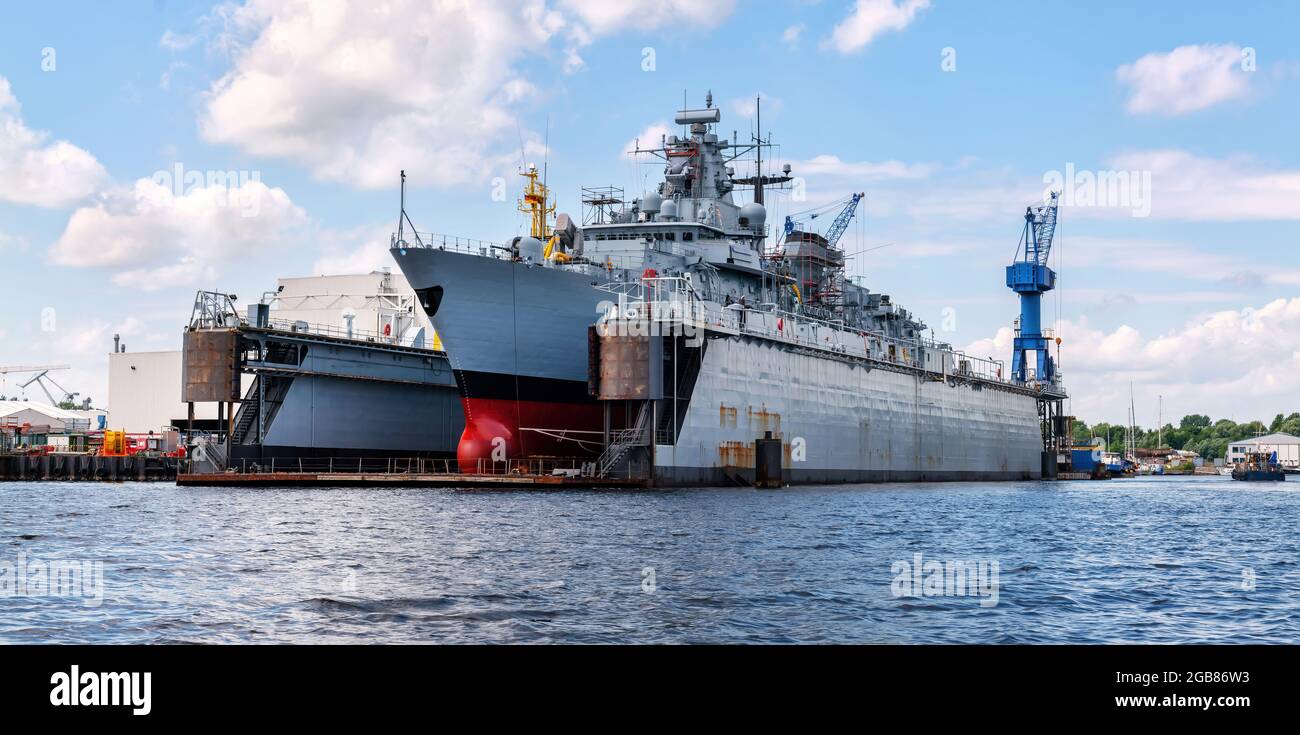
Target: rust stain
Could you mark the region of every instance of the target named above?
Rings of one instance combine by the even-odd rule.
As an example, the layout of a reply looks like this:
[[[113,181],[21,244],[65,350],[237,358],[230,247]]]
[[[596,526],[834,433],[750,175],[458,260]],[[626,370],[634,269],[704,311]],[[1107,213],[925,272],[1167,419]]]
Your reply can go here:
[[[729,407],[724,404],[720,404],[720,428],[735,428],[737,425],[738,408],[734,407]]]
[[[719,464],[724,467],[751,468],[755,467],[755,448],[752,442],[726,441],[719,444],[718,451]]]
[[[758,410],[751,406],[747,408],[750,429],[756,432],[759,437],[765,432],[770,430],[775,438],[780,438],[781,417],[779,413],[768,411],[764,403]]]

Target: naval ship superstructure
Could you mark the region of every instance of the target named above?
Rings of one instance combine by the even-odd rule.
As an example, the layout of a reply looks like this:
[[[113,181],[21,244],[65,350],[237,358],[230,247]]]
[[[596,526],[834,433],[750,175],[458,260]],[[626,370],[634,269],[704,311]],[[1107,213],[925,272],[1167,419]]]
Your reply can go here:
[[[764,174],[763,154],[770,142],[719,139],[721,113],[708,97],[704,108],[679,111],[675,119],[687,135],[664,135],[658,146],[635,151],[663,160],[663,180],[653,190],[627,203],[616,188],[583,189],[583,224],[562,213],[549,225],[548,193],[531,166],[521,208],[533,214],[529,234],[498,245],[434,238],[400,230],[391,251],[442,339],[462,397],[466,424],[456,452],[462,471],[482,471],[498,462],[533,457],[592,457],[590,471],[602,474],[638,467],[657,484],[727,484],[753,473],[757,438],[779,441],[784,477],[791,482],[835,482],[1036,478],[1047,466],[1040,414],[1043,395],[1064,395],[1057,377],[1047,384],[1004,376],[1001,362],[974,358],[925,337],[926,325],[882,295],[844,276],[845,253],[818,233],[789,228],[771,249],[764,195],[792,181],[791,168]],[[737,176],[736,163],[753,163],[752,176]]]

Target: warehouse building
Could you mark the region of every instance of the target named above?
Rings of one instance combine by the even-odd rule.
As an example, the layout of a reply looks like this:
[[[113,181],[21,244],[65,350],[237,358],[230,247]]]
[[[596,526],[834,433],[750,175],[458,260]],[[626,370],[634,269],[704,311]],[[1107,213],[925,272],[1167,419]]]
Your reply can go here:
[[[1287,468],[1300,468],[1300,438],[1289,434],[1281,433],[1276,433],[1245,440],[1234,442],[1228,445],[1227,462],[1240,462],[1245,460],[1247,454],[1253,452],[1276,453],[1279,464]]]
[[[38,427],[53,433],[61,433],[94,430],[104,428],[102,418],[105,412],[93,409],[64,409],[44,403],[22,400],[0,400],[0,427]]]

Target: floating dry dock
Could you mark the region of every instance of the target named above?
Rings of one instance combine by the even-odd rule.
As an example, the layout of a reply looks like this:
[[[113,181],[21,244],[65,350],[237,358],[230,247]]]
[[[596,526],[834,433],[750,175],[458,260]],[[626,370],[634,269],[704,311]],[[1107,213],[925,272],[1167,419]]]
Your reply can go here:
[[[177,484],[183,486],[252,487],[285,486],[412,486],[474,488],[526,488],[549,489],[574,488],[630,488],[647,486],[646,481],[632,477],[597,477],[590,463],[577,460],[509,461],[482,466],[479,472],[461,473],[454,465],[454,461],[426,459],[327,458],[286,460],[272,459],[263,463],[240,462],[224,472],[185,472],[177,475]]]
[[[646,483],[624,479],[553,475],[473,475],[457,473],[314,473],[279,472],[275,473],[244,473],[180,474],[177,478],[177,486],[251,487],[359,487],[410,486],[476,489],[500,488],[564,489],[569,488],[623,488],[644,487]]]

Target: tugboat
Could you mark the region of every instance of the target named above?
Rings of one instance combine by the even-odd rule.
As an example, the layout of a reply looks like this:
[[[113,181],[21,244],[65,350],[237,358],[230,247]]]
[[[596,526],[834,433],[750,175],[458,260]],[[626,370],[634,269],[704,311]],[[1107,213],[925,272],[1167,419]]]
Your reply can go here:
[[[1245,460],[1236,464],[1231,474],[1232,480],[1253,481],[1285,481],[1285,475],[1277,460],[1276,453],[1251,452],[1247,454]]]

